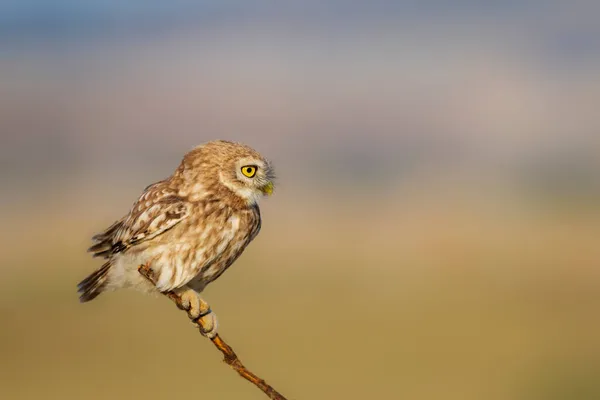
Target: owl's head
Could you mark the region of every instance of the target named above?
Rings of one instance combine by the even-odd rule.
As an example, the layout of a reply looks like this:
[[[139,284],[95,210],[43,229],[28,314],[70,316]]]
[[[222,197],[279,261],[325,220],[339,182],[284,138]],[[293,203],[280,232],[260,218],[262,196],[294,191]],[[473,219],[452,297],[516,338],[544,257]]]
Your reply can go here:
[[[197,147],[185,157],[182,166],[187,166],[185,169],[189,179],[202,184],[202,190],[208,190],[215,189],[215,185],[226,189],[249,204],[254,204],[262,197],[273,193],[275,176],[273,167],[270,162],[255,150],[244,144],[219,140],[206,143]]]

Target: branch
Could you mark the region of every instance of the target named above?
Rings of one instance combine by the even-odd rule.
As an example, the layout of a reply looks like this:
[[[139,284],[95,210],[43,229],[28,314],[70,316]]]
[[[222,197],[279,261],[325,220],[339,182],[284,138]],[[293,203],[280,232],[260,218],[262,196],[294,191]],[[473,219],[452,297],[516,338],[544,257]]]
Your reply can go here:
[[[223,355],[223,361],[233,368],[241,376],[252,383],[260,389],[267,395],[269,399],[276,400],[286,400],[286,398],[269,385],[263,380],[247,369],[242,363],[232,348],[217,334],[214,338],[210,339],[215,346]],[[146,265],[143,265],[138,268],[139,273],[147,279],[154,285],[155,283],[155,276],[153,270]],[[182,309],[181,302],[181,298],[175,293],[170,291],[162,293],[178,305],[179,308]],[[196,321],[200,328],[203,328],[201,318]]]

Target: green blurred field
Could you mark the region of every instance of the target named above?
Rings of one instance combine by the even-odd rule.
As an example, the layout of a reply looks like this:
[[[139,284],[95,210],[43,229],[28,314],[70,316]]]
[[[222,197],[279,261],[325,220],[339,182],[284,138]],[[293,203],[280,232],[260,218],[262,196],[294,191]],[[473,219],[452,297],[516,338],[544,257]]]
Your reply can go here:
[[[600,222],[597,212],[575,208],[511,207],[509,201],[494,202],[467,195],[451,198],[393,195],[384,200],[350,198],[300,199],[284,190],[263,205],[264,230],[238,262],[204,293],[219,317],[221,333],[247,365],[290,399],[467,399],[588,400],[600,398],[600,268]],[[2,230],[3,266],[0,270],[0,398],[7,399],[160,399],[181,396],[218,399],[262,399],[263,395],[221,362],[220,354],[191,327],[186,316],[165,299],[124,292],[101,296],[91,304],[78,304],[75,284],[98,264],[84,253],[90,235],[126,209],[128,197],[91,201],[81,194],[78,202],[58,200],[42,211],[23,204],[2,217],[10,229]],[[97,206],[93,213],[83,210],[91,204]]]

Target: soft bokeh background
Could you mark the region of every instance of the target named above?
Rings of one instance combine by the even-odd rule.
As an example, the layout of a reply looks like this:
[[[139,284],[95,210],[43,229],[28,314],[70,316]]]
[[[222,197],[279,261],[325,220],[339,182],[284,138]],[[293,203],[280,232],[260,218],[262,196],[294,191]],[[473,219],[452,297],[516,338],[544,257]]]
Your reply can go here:
[[[280,179],[277,194],[263,203],[264,230],[233,268],[204,292],[221,321],[220,331],[248,365],[291,399],[483,399],[581,400],[600,399],[600,3],[591,1],[394,1],[349,2],[189,1],[12,0],[0,2],[0,178],[1,182],[0,351],[0,399],[161,399],[182,396],[215,399],[263,399],[262,394],[221,363],[219,354],[169,301],[126,292],[102,296],[90,304],[78,304],[75,284],[100,264],[85,253],[90,236],[123,215],[145,185],[171,174],[185,150],[216,137],[247,142],[274,160]]]

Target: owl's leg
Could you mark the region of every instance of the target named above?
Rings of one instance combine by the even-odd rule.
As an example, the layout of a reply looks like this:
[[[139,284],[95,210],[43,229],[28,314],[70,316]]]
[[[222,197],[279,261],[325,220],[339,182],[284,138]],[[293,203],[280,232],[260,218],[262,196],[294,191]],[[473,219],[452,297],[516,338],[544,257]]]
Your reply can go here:
[[[181,303],[177,305],[188,312],[188,315],[192,322],[200,326],[200,332],[205,336],[211,339],[215,337],[217,333],[217,318],[215,314],[211,309],[208,303],[202,299],[196,291],[188,287],[183,287],[173,291],[181,298]]]

